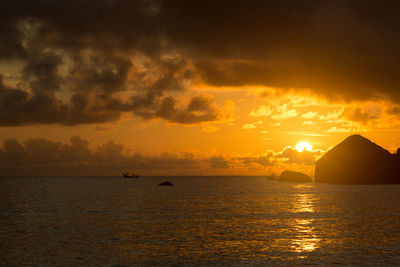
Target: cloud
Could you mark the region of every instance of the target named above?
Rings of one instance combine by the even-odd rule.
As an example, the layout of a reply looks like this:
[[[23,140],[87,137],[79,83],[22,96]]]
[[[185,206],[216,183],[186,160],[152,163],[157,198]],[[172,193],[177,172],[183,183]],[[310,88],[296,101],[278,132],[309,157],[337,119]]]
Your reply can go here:
[[[313,165],[317,159],[321,156],[322,156],[322,152],[321,150],[317,150],[309,151],[305,150],[301,152],[298,151],[292,147],[289,146],[285,148],[280,152],[275,155],[276,158],[287,163],[291,164],[296,163],[296,164]]]
[[[150,95],[133,97],[130,102],[124,102],[116,97],[94,96],[90,94],[84,94],[78,93],[72,96],[69,104],[65,104],[54,95],[41,92],[31,94],[23,90],[7,87],[0,75],[0,126],[15,126],[27,124],[53,124],[74,125],[81,124],[100,123],[118,120],[123,112],[128,112],[130,111],[146,120],[153,119],[164,119],[170,122],[185,124],[193,124],[205,122],[210,122],[228,119],[232,116],[232,112],[214,105],[212,97],[201,95],[191,97],[189,102],[185,108],[173,96],[163,97],[159,97]]]
[[[263,117],[261,116],[267,117],[271,115],[272,114],[272,110],[270,106],[264,105],[262,105],[257,108],[258,109],[253,109],[250,113],[249,115],[255,117]]]
[[[255,129],[257,126],[253,124],[245,124],[241,127],[244,129]]]
[[[282,104],[276,108],[277,114],[276,112],[273,116],[272,114],[272,119],[276,120],[280,120],[285,119],[296,117],[298,114],[296,110],[294,109],[289,109],[287,104]]]
[[[330,133],[343,133],[354,132],[355,130],[351,128],[342,128],[334,126],[330,128],[325,132]]]
[[[2,152],[0,149],[0,156],[2,160],[5,165],[12,164],[12,165],[16,164],[20,164],[24,161],[26,156],[25,153],[25,148],[15,139],[8,139],[10,140],[5,140],[3,143],[3,148]]]
[[[129,112],[145,119],[158,118],[177,123],[194,123],[218,119],[213,112],[200,115],[186,114],[188,110],[170,111],[174,105],[180,106],[177,94],[186,94],[193,84],[200,82],[212,86],[240,86],[249,85],[271,87],[281,90],[307,90],[331,101],[344,100],[388,99],[393,102],[400,103],[398,63],[400,39],[396,30],[400,25],[400,20],[397,15],[400,8],[398,1],[319,1],[315,0],[301,1],[257,2],[230,1],[228,7],[224,1],[113,1],[103,0],[84,2],[76,0],[51,2],[22,0],[0,3],[0,64],[16,62],[21,65],[18,81],[12,84],[7,80],[2,82],[0,94],[0,109],[1,125],[44,124],[58,123],[69,125],[108,122],[118,120],[122,113]],[[166,108],[169,115],[159,115]]]
[[[323,114],[318,117],[319,120],[324,120],[322,121],[330,122],[337,121],[342,115],[344,110],[336,110],[334,111],[326,113],[328,114]]]
[[[52,141],[42,138],[29,139],[21,143],[15,139],[10,139],[3,142],[3,147],[0,151],[0,168],[2,175],[109,175],[119,175],[120,171],[127,169],[127,168],[150,173],[156,169],[160,172],[167,171],[172,172],[182,170],[190,171],[191,168],[198,171],[206,167],[210,162],[213,168],[225,168],[221,159],[217,158],[195,159],[191,153],[184,153],[177,155],[166,153],[159,155],[145,155],[138,153],[129,153],[124,146],[113,141],[111,141],[99,146],[93,150],[89,149],[89,142],[81,137],[75,136],[70,139],[67,143]]]
[[[261,120],[259,120],[257,121],[249,124],[245,124],[241,127],[244,129],[252,129],[257,128],[257,125],[261,125],[265,123]]]
[[[2,175],[70,175],[74,176],[91,175],[119,175],[121,171],[127,170],[134,171],[143,175],[197,175],[201,174],[207,175],[219,173],[234,174],[242,174],[244,169],[248,169],[250,165],[266,167],[273,165],[273,152],[268,152],[262,155],[243,157],[224,155],[215,155],[207,157],[196,157],[194,153],[185,152],[172,154],[167,152],[156,155],[147,155],[128,150],[123,145],[111,140],[92,149],[89,148],[90,144],[87,140],[79,136],[74,136],[67,142],[54,141],[43,138],[33,138],[21,142],[15,139],[5,140],[0,148],[0,169]]]
[[[302,114],[301,117],[307,119],[312,119],[314,118],[319,114],[316,112],[309,111],[309,112]]]
[[[394,10],[399,7],[394,1],[382,6],[378,2],[358,3],[341,3],[309,1],[300,5],[294,2],[289,5],[283,4],[257,3],[255,10],[240,1],[233,1],[228,10],[219,3],[185,3],[177,0],[167,5],[161,1],[130,3],[126,1],[99,1],[83,4],[78,1],[61,1],[56,5],[46,1],[37,3],[21,0],[20,4],[3,4],[1,10],[0,58],[5,65],[9,59],[21,62],[20,84],[14,85],[3,79],[0,94],[0,125],[7,126],[30,124],[50,124],[57,123],[67,125],[108,122],[118,120],[122,113],[129,112],[145,119],[162,119],[175,123],[194,124],[222,119],[221,110],[212,104],[204,106],[201,111],[190,110],[188,102],[175,94],[185,94],[192,83],[199,81],[214,85],[234,85],[253,84],[283,88],[308,88],[317,94],[335,98],[357,99],[390,97],[398,102],[398,90],[394,90],[398,78],[392,71],[398,63],[394,61],[398,39],[390,29],[398,25]],[[208,15],[210,21],[198,22],[199,10]],[[210,5],[222,14],[208,14]],[[279,120],[295,114],[289,113],[274,117]],[[229,21],[223,28],[214,22]],[[359,114],[353,114],[353,119],[365,119]],[[237,14],[243,19],[239,24]],[[77,14],[73,18],[65,14]]]
[[[268,124],[271,126],[275,126],[276,127],[281,125],[281,123],[279,122],[274,122],[276,123],[272,123]]]
[[[299,152],[295,149],[289,146],[278,152],[268,150],[264,153],[260,154],[251,154],[244,156],[239,156],[235,158],[230,158],[230,161],[235,162],[234,164],[237,166],[247,166],[247,168],[263,168],[265,172],[267,167],[270,173],[278,170],[282,171],[286,169],[298,169],[306,172],[312,175],[312,167],[315,163],[322,155],[324,151],[320,150],[306,151]]]
[[[206,47],[217,57],[213,62],[202,62],[197,65],[207,82],[217,85],[262,85],[281,88],[310,88],[313,92],[331,99],[349,99],[390,98],[399,102],[399,94],[396,89],[399,79],[394,71],[398,63],[391,57],[398,54],[397,47],[399,42],[398,35],[393,31],[400,23],[396,15],[400,5],[394,0],[383,5],[377,1],[355,1],[339,3],[335,1],[308,1],[300,3],[293,1],[283,1],[278,4],[264,3],[251,4],[247,5],[235,0],[224,13],[212,16],[205,24],[194,24],[196,10],[207,10],[200,7],[186,7],[187,16],[194,19],[185,28],[194,25],[198,31],[208,36],[208,42],[196,43],[189,37],[187,41],[201,51]],[[222,26],[211,28],[211,25],[231,25],[222,29]],[[218,5],[211,10],[221,10]],[[215,48],[210,49],[215,42]],[[231,48],[224,51],[221,48]]]
[[[216,155],[199,157],[190,152],[172,153],[167,152],[155,155],[147,155],[126,149],[123,145],[111,140],[91,149],[89,141],[79,136],[75,136],[66,142],[54,141],[43,138],[33,138],[21,142],[15,139],[5,140],[0,148],[0,175],[68,175],[77,176],[88,175],[92,176],[101,175],[119,175],[121,171],[127,170],[137,172],[143,175],[205,175],[226,174],[236,175],[246,173],[265,174],[266,168],[277,166],[281,168],[290,168],[294,163],[297,167],[312,166],[322,152],[318,150],[300,152],[288,146],[278,153],[268,149],[265,153],[259,154],[235,155]]]
[[[381,110],[372,111],[374,110],[363,110],[360,108],[349,108],[344,111],[343,116],[344,117],[349,120],[362,123],[363,124],[367,124],[371,121],[375,120],[379,118],[381,114]]]
[[[229,164],[227,160],[222,156],[213,156],[208,159],[208,162],[211,168],[229,168]]]
[[[118,120],[123,113],[130,112],[144,119],[163,119],[174,123],[193,124],[216,121],[223,117],[219,108],[208,98],[201,95],[192,97],[186,108],[175,95],[185,93],[189,86],[196,78],[189,60],[176,53],[171,53],[168,47],[161,48],[161,29],[150,21],[159,13],[160,3],[155,0],[149,13],[147,1],[140,1],[136,3],[105,1],[84,5],[78,1],[61,1],[58,6],[48,2],[34,3],[23,0],[24,4],[1,5],[0,50],[0,64],[7,64],[11,59],[19,63],[21,71],[17,87],[9,85],[0,72],[0,126],[15,126],[29,124],[56,124],[71,125],[109,122]],[[68,14],[75,14],[72,19]],[[88,12],[95,9],[99,12]]]
[[[58,101],[53,95],[45,93],[39,92],[34,95],[31,95],[27,92],[18,89],[7,87],[4,83],[3,77],[0,75],[0,126],[10,126],[19,125],[23,123],[35,121],[37,123],[56,123],[64,117],[66,116],[66,106],[58,102]]]
[[[400,106],[395,106],[390,108],[386,111],[386,112],[391,115],[393,115],[400,116]]]
[[[24,142],[25,151],[27,162],[34,164],[38,163],[45,164],[49,164],[57,162],[59,158],[61,151],[61,142],[53,142],[43,138],[38,138],[36,139],[31,139]]]
[[[274,161],[274,152],[270,150],[268,150],[268,151],[262,154],[256,155],[250,155],[239,157],[238,156],[238,161],[245,164],[249,165],[250,164],[254,164],[264,166],[272,166],[275,164]]]
[[[298,115],[297,111],[293,108],[289,108],[289,105],[286,103],[275,106],[269,105],[262,105],[257,108],[252,110],[249,114],[249,116],[258,117],[270,117],[274,120],[280,120],[295,117]]]

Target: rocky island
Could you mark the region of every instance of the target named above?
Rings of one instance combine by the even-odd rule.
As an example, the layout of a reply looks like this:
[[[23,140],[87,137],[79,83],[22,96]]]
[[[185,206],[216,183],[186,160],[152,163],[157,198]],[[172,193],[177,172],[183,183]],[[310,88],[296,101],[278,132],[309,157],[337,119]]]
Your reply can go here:
[[[315,171],[315,182],[334,184],[400,184],[400,148],[396,154],[392,154],[383,148],[360,135],[352,135],[347,138],[329,151],[316,162]]]
[[[313,182],[313,181],[309,176],[305,174],[300,172],[294,171],[284,170],[278,179],[278,181],[285,181],[296,182],[300,182],[304,183]]]

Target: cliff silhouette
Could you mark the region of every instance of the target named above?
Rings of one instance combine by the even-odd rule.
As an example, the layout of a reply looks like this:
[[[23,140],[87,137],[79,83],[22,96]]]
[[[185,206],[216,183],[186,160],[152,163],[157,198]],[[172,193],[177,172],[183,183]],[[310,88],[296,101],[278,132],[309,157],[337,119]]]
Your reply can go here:
[[[335,184],[400,184],[400,148],[396,154],[392,154],[378,145],[365,138],[360,135],[352,135],[347,138],[329,151],[316,162],[315,171],[315,182]]]

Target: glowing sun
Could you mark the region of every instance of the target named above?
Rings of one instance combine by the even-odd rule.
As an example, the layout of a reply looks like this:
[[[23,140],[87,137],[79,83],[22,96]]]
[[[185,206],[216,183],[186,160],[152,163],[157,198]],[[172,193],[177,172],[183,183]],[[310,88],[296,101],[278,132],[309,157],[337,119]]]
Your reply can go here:
[[[304,150],[311,151],[312,151],[312,145],[309,143],[305,141],[302,141],[298,143],[295,148],[298,152],[303,152]]]

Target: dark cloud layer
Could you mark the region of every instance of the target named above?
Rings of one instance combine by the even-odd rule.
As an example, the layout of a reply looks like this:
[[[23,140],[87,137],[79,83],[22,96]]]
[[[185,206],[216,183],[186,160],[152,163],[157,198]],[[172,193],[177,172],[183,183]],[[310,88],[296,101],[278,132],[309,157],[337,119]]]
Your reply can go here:
[[[396,1],[171,1],[152,0],[134,1],[101,0],[97,1],[42,1],[3,1],[0,5],[0,64],[22,63],[19,83],[11,86],[3,80],[0,85],[0,125],[44,124],[57,123],[68,125],[105,122],[117,120],[123,112],[130,112],[145,119],[159,118],[178,123],[196,123],[221,119],[221,115],[213,103],[201,96],[193,97],[185,107],[176,95],[184,94],[191,84],[200,81],[216,86],[262,85],[271,87],[307,89],[330,99],[353,100],[383,98],[400,103],[399,49],[400,43],[400,3]]]
[[[360,108],[347,108],[341,116],[352,121],[358,122],[363,124],[367,124],[371,121],[378,119],[381,115],[381,111],[379,110],[378,114],[375,114],[368,110],[364,110]]]
[[[119,175],[121,171],[128,169],[146,175],[162,175],[166,173],[178,175],[197,174],[207,175],[219,173],[241,174],[250,168],[261,171],[282,164],[296,164],[300,166],[312,166],[317,158],[321,155],[321,151],[307,151],[299,152],[289,146],[280,152],[268,151],[264,154],[260,155],[237,156],[215,155],[208,157],[198,157],[194,154],[186,152],[174,154],[164,153],[157,155],[147,155],[130,151],[120,144],[113,141],[109,141],[92,149],[89,146],[89,141],[79,136],[75,136],[65,143],[57,141],[53,141],[43,138],[33,138],[21,142],[15,139],[5,140],[0,148],[0,176],[29,175],[69,175],[73,176],[92,175]]]
[[[177,154],[163,153],[159,155],[146,155],[139,153],[129,152],[124,146],[113,141],[110,141],[93,149],[89,149],[89,142],[85,139],[78,136],[74,136],[66,143],[40,138],[29,139],[25,141],[21,142],[15,139],[11,139],[5,140],[0,148],[0,176],[27,175],[119,175],[120,172],[127,169],[136,171],[142,174],[164,174],[165,172],[179,174],[190,173],[195,174],[208,172],[212,173],[216,170],[229,168],[232,162],[222,156],[214,156],[207,158],[196,158],[194,154],[185,152]]]
[[[164,171],[172,171],[181,169],[183,165],[187,169],[195,168],[200,166],[207,167],[207,160],[194,159],[192,154],[176,155],[165,153],[158,156],[147,156],[142,154],[136,153],[127,154],[123,145],[110,141],[100,146],[93,150],[89,150],[89,141],[77,136],[71,138],[68,143],[63,143],[42,138],[30,139],[21,143],[15,139],[10,139],[3,142],[3,147],[0,151],[0,165],[1,175],[91,175],[119,175],[120,171],[127,169],[127,168],[142,172],[148,172],[156,169]]]

